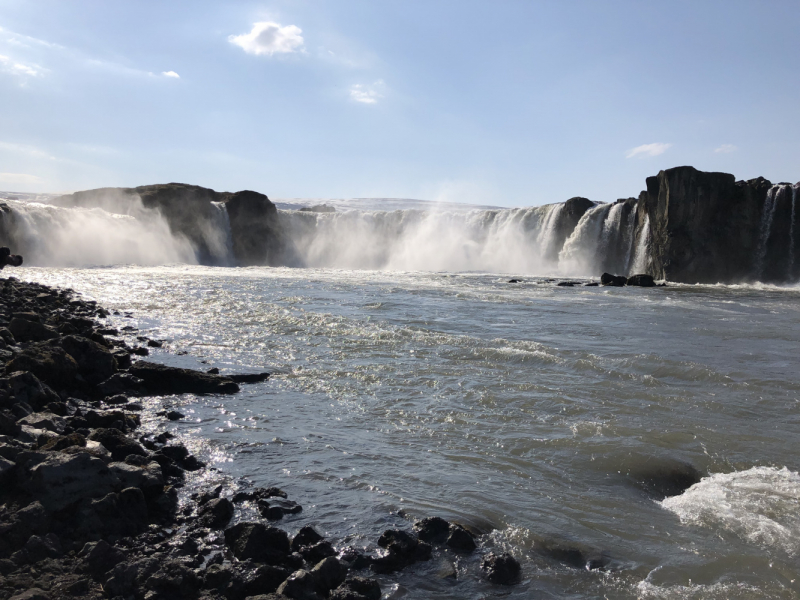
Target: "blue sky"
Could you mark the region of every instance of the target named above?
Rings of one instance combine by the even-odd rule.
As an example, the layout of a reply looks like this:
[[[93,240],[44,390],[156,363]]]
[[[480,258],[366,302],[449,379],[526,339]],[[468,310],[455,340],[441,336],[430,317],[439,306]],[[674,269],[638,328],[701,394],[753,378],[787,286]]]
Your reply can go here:
[[[800,1],[734,1],[424,1],[162,2],[0,0],[0,190],[54,192],[177,181],[225,190],[254,189],[275,197],[400,197],[513,206],[536,205],[582,195],[602,202],[637,194],[658,170],[685,164],[747,178],[762,175],[776,182],[800,179]]]

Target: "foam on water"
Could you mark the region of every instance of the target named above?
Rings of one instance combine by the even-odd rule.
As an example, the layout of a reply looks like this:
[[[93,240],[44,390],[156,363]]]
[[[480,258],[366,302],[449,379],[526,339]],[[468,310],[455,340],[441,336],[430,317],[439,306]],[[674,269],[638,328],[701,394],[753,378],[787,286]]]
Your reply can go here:
[[[786,468],[764,467],[756,467],[740,472],[712,474],[680,495],[662,500],[661,505],[668,510],[677,514],[684,524],[706,527],[719,531],[731,532],[751,543],[770,549],[783,551],[790,555],[797,555],[800,548],[800,475]]]

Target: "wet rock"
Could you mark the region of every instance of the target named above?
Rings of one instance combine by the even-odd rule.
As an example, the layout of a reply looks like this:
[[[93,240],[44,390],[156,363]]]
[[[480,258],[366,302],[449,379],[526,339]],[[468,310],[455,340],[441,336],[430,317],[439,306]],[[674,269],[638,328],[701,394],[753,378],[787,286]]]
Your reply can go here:
[[[52,328],[33,320],[26,318],[22,318],[19,314],[13,318],[8,325],[8,329],[16,341],[23,342],[39,342],[53,339],[58,337],[58,332]]]
[[[298,532],[292,540],[291,545],[291,550],[295,552],[299,551],[302,547],[312,545],[324,540],[323,536],[318,533],[312,526],[305,526],[298,531]]]
[[[627,278],[623,276],[617,276],[607,273],[603,273],[601,277],[601,281],[600,283],[604,286],[613,286],[618,287],[625,286],[627,282]]]
[[[154,461],[142,466],[138,466],[130,464],[126,462],[111,462],[108,467],[112,474],[119,479],[120,483],[123,487],[133,487],[145,489],[150,488],[161,488],[164,484],[164,479],[160,465]]]
[[[144,386],[148,393],[159,395],[191,393],[198,394],[225,394],[239,391],[238,385],[229,379],[218,375],[213,375],[197,371],[172,367],[144,361],[140,361],[130,366],[129,373],[143,380]]]
[[[264,517],[270,520],[278,520],[282,519],[284,515],[302,513],[302,506],[293,501],[280,498],[270,498],[269,500],[259,499],[257,504],[260,514]]]
[[[520,283],[523,281],[520,279],[509,279],[507,283],[515,284],[516,283]]]
[[[481,563],[481,568],[486,579],[492,583],[506,585],[510,585],[516,583],[520,580],[521,572],[521,567],[518,561],[508,553],[503,553],[498,555],[494,553],[490,553]]]
[[[199,522],[203,526],[215,529],[219,529],[227,525],[233,516],[234,512],[233,504],[226,498],[215,498],[202,505],[198,513],[200,518]]]
[[[604,568],[609,562],[607,558],[601,553],[588,548],[583,548],[578,545],[549,540],[548,541],[540,542],[535,545],[536,552],[543,556],[550,558],[568,566],[578,569],[593,570]]]
[[[420,540],[431,543],[443,543],[448,537],[450,533],[450,523],[439,517],[429,517],[417,522],[413,527]]]
[[[600,285],[599,283],[595,282],[584,283],[584,287],[596,287]]]
[[[380,600],[381,596],[381,591],[379,583],[374,579],[352,576],[347,578],[340,586],[333,590],[329,596],[329,600]]]
[[[78,371],[89,384],[97,384],[111,377],[118,369],[117,362],[113,354],[104,346],[92,340],[79,336],[72,335],[61,338],[60,346],[75,360],[78,366]]]
[[[691,464],[676,460],[665,460],[656,462],[652,460],[649,464],[631,469],[630,476],[638,487],[657,500],[662,500],[667,497],[679,495],[702,479],[703,474]]]
[[[430,559],[432,547],[424,542],[420,542],[415,536],[400,530],[386,530],[377,541],[379,546],[386,549],[386,554],[373,560],[371,566],[376,573],[392,573],[418,561],[425,561]]]
[[[243,583],[243,593],[247,596],[255,596],[261,594],[269,594],[276,591],[281,584],[292,574],[286,569],[269,565],[262,565],[248,576]]]
[[[449,535],[445,543],[446,546],[459,553],[472,553],[476,548],[476,544],[473,535],[461,525],[457,524],[451,524]]]
[[[117,363],[118,369],[125,369],[129,368],[132,363],[129,352],[124,348],[119,348],[117,349],[111,350],[111,353],[115,359]]]
[[[157,413],[157,416],[166,416],[167,419],[173,421],[179,420],[185,418],[185,415],[179,412],[174,410],[168,411],[162,411]]]
[[[107,397],[104,400],[105,403],[109,405],[122,405],[128,403],[128,397],[122,394],[118,394],[113,396]]]
[[[280,565],[289,555],[291,550],[287,534],[283,531],[260,523],[248,522],[241,522],[225,530],[225,543],[239,560],[251,559],[258,562],[274,565]]]
[[[269,488],[256,488],[251,491],[246,491],[238,492],[233,496],[232,501],[236,504],[242,502],[279,497],[284,499],[289,496],[282,489],[275,487],[271,487]]]
[[[29,371],[42,381],[59,389],[72,385],[78,372],[78,366],[74,359],[65,352],[63,348],[45,343],[41,343],[29,347],[16,355],[6,366],[6,371],[10,373],[18,371]]]
[[[314,564],[327,558],[336,556],[338,554],[329,541],[321,541],[319,542],[301,547],[298,551],[305,560],[310,564]]]
[[[555,284],[559,287],[573,287],[577,284],[576,283],[571,281],[562,281]]]
[[[261,382],[266,381],[270,377],[270,373],[262,372],[263,373],[241,374],[229,374],[224,376],[236,383],[240,383],[249,384]]]
[[[120,394],[137,394],[142,392],[144,388],[144,384],[143,380],[128,373],[116,373],[96,386],[97,391],[104,396],[114,396]]]
[[[653,277],[649,275],[645,274],[639,274],[631,276],[627,280],[627,285],[630,286],[651,287],[655,287],[655,282]]]
[[[135,454],[143,456],[147,456],[147,451],[138,443],[117,429],[109,428],[96,428],[88,437],[89,440],[96,441],[100,443],[111,452],[112,460],[119,461],[124,461],[127,456],[131,454]]]

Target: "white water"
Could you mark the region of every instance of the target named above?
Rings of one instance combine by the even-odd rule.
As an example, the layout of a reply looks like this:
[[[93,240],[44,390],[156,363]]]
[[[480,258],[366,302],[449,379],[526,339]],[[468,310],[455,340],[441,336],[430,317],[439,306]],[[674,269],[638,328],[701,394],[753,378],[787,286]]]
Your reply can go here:
[[[604,204],[591,208],[582,216],[571,235],[566,241],[559,255],[559,264],[564,272],[584,275],[596,273],[598,260],[600,257],[601,241],[604,225],[612,209],[612,205]]]
[[[648,251],[650,240],[650,223],[649,216],[645,215],[644,221],[635,250],[633,254],[632,266],[630,270],[630,274],[639,274],[646,273],[648,264]]]
[[[780,186],[774,185],[768,190],[765,202],[759,229],[759,239],[755,264],[755,275],[758,280],[762,278],[764,270],[769,238],[772,230],[772,226],[776,205],[777,205],[776,198]]]
[[[795,241],[796,200],[797,192],[800,184],[797,184],[792,187],[792,197],[789,238],[789,264],[787,272],[787,277],[791,280],[794,274],[795,256],[795,250],[796,246]]]
[[[13,200],[5,200],[13,212],[15,252],[24,256],[26,264],[68,267],[92,265],[116,265],[123,264],[154,265],[174,263],[196,264],[194,249],[187,240],[173,236],[164,218],[156,211],[136,210],[136,216],[111,213],[99,208],[62,208],[35,202],[24,202]]]

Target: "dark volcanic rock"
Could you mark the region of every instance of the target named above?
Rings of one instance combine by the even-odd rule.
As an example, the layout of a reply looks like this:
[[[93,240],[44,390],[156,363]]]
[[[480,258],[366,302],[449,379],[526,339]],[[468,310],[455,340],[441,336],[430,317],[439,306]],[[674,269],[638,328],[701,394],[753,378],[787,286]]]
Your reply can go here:
[[[111,428],[97,428],[89,435],[88,439],[100,443],[111,452],[113,460],[118,461],[123,461],[129,455],[135,455],[146,456],[147,452],[142,446],[118,430]]]
[[[76,362],[78,366],[78,371],[89,384],[97,384],[111,377],[117,370],[117,362],[114,356],[107,348],[92,340],[80,336],[70,335],[62,338],[60,345]]]
[[[433,543],[442,543],[446,540],[450,533],[450,523],[439,517],[428,517],[414,524],[414,529],[420,539],[426,542]]]
[[[72,385],[78,372],[78,363],[60,347],[43,342],[33,345],[19,353],[6,365],[6,372],[11,373],[18,371],[29,371],[42,381],[59,389],[60,388]]]
[[[679,495],[702,479],[703,474],[691,464],[676,460],[652,460],[645,464],[632,468],[629,475],[636,485],[657,500],[662,500],[667,497]]]
[[[603,273],[601,277],[601,284],[605,286],[610,286],[621,287],[627,285],[627,278],[623,276],[616,276],[609,273]]]
[[[312,545],[325,539],[311,526],[305,526],[298,531],[298,532],[292,540],[291,545],[291,550],[295,552],[299,551],[304,546]]]
[[[450,527],[450,533],[445,543],[446,546],[459,553],[464,553],[464,554],[473,552],[477,547],[472,534],[462,526],[454,523]]]
[[[287,534],[283,531],[260,523],[248,522],[241,522],[225,530],[225,540],[226,544],[237,558],[241,560],[251,559],[257,562],[275,565],[281,565],[291,553],[290,544]]]
[[[227,394],[239,391],[239,386],[228,378],[192,370],[172,367],[144,361],[139,361],[131,366],[129,370],[130,374],[142,380],[145,390],[152,394],[181,394],[185,393],[206,394]]]
[[[497,584],[510,585],[518,582],[521,575],[521,567],[518,561],[514,557],[507,553],[503,553],[499,555],[491,553],[482,561],[481,568],[484,573],[485,578],[489,581]]]
[[[347,578],[340,586],[331,592],[328,600],[380,600],[381,596],[381,591],[379,583],[373,579],[352,576]]]
[[[638,275],[633,275],[627,279],[627,286],[651,287],[655,287],[655,283],[653,277],[649,275],[645,274],[636,274]]]
[[[228,212],[233,242],[233,252],[238,264],[242,266],[259,265],[278,265],[283,263],[286,244],[278,218],[277,208],[265,195],[251,191],[241,191],[227,196],[225,203]]]
[[[52,339],[58,337],[58,333],[51,328],[36,321],[18,316],[14,316],[8,326],[8,329],[15,339],[20,342],[37,341],[43,341]]]
[[[414,535],[400,530],[386,530],[377,541],[379,546],[386,549],[386,554],[373,560],[371,567],[376,573],[392,573],[418,561],[425,561],[430,559],[432,548],[428,543],[419,541]]]

